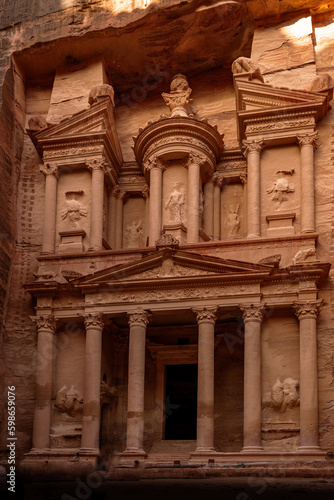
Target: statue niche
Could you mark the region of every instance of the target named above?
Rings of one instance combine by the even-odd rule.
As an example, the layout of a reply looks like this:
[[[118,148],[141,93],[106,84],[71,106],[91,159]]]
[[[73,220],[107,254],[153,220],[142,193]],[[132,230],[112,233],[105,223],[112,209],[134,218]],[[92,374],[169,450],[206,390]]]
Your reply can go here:
[[[183,187],[183,183],[179,183],[174,185],[174,187],[165,205],[165,209],[169,211],[169,219],[168,223],[184,223],[184,218],[185,196],[185,192]]]

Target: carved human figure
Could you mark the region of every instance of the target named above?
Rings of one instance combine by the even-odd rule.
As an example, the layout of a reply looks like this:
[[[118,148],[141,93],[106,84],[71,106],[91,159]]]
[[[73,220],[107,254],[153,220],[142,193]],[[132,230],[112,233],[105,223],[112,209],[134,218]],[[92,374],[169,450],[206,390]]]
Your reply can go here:
[[[294,171],[293,169],[291,170],[280,170],[276,172],[277,179],[274,182],[273,186],[265,191],[269,194],[273,193],[272,200],[277,201],[279,206],[283,201],[288,200],[287,193],[291,193],[295,191],[295,186],[292,184],[289,185],[288,179],[284,175],[293,175]]]
[[[272,407],[276,410],[280,412],[284,412],[287,408],[291,409],[299,405],[300,401],[298,391],[299,385],[299,381],[292,378],[286,378],[282,383],[278,376],[277,379],[271,390],[271,395]]]
[[[261,81],[262,82],[264,82],[259,66],[251,59],[243,56],[241,56],[234,61],[232,65],[232,72],[235,76],[235,74],[239,74],[246,73],[250,75],[250,79],[257,79]]]
[[[185,76],[181,74],[178,74],[174,76],[170,86],[170,93],[162,93],[162,96],[166,104],[169,108],[171,112],[171,117],[178,116],[186,116],[193,111],[190,107],[190,103],[191,101],[190,97],[192,90],[189,86],[188,82]]]
[[[69,416],[74,417],[83,409],[83,399],[79,392],[75,389],[73,385],[71,387],[68,391],[66,384],[57,392],[55,405],[57,409],[63,412],[68,414]]]
[[[227,214],[225,220],[225,225],[227,229],[227,236],[229,237],[233,237],[237,235],[240,229],[240,219],[239,212],[240,204],[235,205],[231,204],[228,210],[227,210],[225,206],[225,211]]]
[[[169,222],[175,222],[179,223],[184,221],[184,214],[185,196],[184,189],[180,189],[180,184],[176,184],[173,189],[165,205],[165,209],[169,211]]]
[[[141,219],[138,221],[133,221],[127,225],[126,230],[126,235],[129,247],[138,247],[142,245],[143,231],[142,221]]]
[[[79,225],[78,222],[82,217],[87,217],[87,209],[83,207],[80,202],[76,199],[75,194],[73,198],[67,199],[66,204],[66,208],[61,211],[61,216],[62,220],[67,219],[73,228],[78,228]],[[70,195],[65,194],[66,198]]]

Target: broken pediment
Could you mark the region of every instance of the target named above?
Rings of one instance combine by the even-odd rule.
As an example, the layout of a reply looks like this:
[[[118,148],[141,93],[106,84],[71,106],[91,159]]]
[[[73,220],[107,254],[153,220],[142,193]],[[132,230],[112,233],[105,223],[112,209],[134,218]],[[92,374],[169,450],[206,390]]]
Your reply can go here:
[[[294,142],[297,134],[314,131],[316,123],[323,118],[330,107],[329,103],[333,96],[333,88],[316,92],[277,88],[264,83],[257,78],[252,78],[252,73],[234,73],[234,80],[238,121],[238,133],[240,141],[246,138],[264,138],[268,146],[283,142]]]
[[[137,282],[142,284],[154,280],[172,281],[191,278],[198,279],[208,277],[227,280],[234,278],[258,278],[269,276],[273,270],[273,266],[269,265],[256,264],[232,260],[206,256],[183,251],[166,249],[158,251],[144,258],[129,264],[121,264],[78,279],[71,280],[71,284],[76,288],[93,288],[110,284],[123,286],[127,283],[135,284]]]
[[[41,122],[34,117],[29,123],[29,127],[27,131],[38,152],[45,162],[50,161],[55,161],[60,165],[69,165],[73,166],[80,165],[86,160],[102,154],[109,159],[114,168],[119,172],[122,161],[122,154],[113,114],[113,96],[105,92],[92,99],[90,95],[90,108],[81,111],[63,120],[59,123],[50,125],[42,123],[40,127],[36,126]],[[102,87],[112,87],[104,85]]]

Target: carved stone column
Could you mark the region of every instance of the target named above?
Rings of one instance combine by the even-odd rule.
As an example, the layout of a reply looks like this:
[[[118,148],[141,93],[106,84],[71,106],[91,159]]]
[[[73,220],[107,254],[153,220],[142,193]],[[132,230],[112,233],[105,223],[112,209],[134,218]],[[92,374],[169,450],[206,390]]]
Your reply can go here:
[[[127,425],[127,444],[124,454],[128,454],[141,456],[145,454],[143,447],[144,421],[144,389],[145,367],[146,328],[148,321],[149,314],[143,310],[139,310],[128,314],[130,330],[129,339],[128,398]]]
[[[159,159],[155,158],[154,160],[146,164],[146,168],[150,173],[150,191],[149,226],[149,246],[154,246],[156,241],[160,238],[161,234],[162,220],[162,173],[165,169],[164,165]]]
[[[294,311],[299,320],[300,336],[300,446],[298,450],[308,452],[319,451],[318,424],[318,382],[317,359],[317,328],[316,323],[322,301],[319,300],[315,301],[308,301],[305,303],[294,303]]]
[[[261,324],[265,307],[266,306],[250,304],[252,305],[240,305],[239,307],[243,314],[244,326],[244,441],[243,452],[256,452],[263,451],[261,436],[261,407],[262,403],[261,392]]]
[[[187,243],[197,243],[199,239],[199,229],[200,225],[199,216],[199,209],[200,197],[199,193],[200,171],[200,166],[205,162],[205,158],[197,154],[191,153],[190,152],[188,161],[186,165],[188,169],[188,195],[187,200],[188,206],[187,229]]]
[[[124,205],[124,201],[126,196],[126,192],[122,190],[118,190],[117,196],[116,211],[116,235],[115,248],[120,249],[122,248],[123,244],[123,221]]]
[[[98,454],[99,448],[100,410],[101,361],[102,335],[104,324],[102,314],[98,313],[89,313],[84,315],[80,315],[84,320],[86,331],[85,366],[84,371],[84,403],[82,423],[82,429],[81,450],[88,451]]]
[[[213,177],[214,181],[214,211],[213,209],[214,215],[214,219],[213,223],[214,227],[213,232],[214,230],[214,240],[220,240],[220,233],[221,205],[221,192],[222,180],[218,175],[216,172]]]
[[[254,140],[243,140],[244,149],[244,153],[247,159],[247,166],[248,192],[247,211],[248,215],[247,224],[247,238],[261,237],[261,222],[260,218],[261,214],[260,176],[260,155],[264,144],[263,140]]]
[[[42,249],[41,254],[53,254],[55,251],[56,219],[57,209],[57,188],[58,168],[58,164],[48,164],[48,163],[40,167],[40,171],[45,175],[45,191],[44,212],[43,235]]]
[[[214,231],[214,179],[210,178],[204,185],[204,194],[205,200],[204,205],[203,228],[207,235],[213,239]]]
[[[316,141],[318,134],[316,132],[307,134],[296,136],[300,147],[301,161],[301,233],[306,233],[315,232],[315,192],[314,169],[314,151],[317,146]]]
[[[195,313],[198,324],[198,393],[197,409],[197,445],[196,452],[206,452],[215,451],[214,444],[214,328],[216,317],[217,307],[192,308]]]
[[[144,246],[148,245],[147,244],[147,239],[149,235],[148,229],[149,225],[149,219],[150,213],[149,208],[150,206],[149,189],[147,185],[142,191],[142,194],[145,200],[145,216],[144,235]]]
[[[54,316],[51,315],[47,316],[38,316],[29,318],[36,324],[38,334],[37,347],[36,385],[36,399],[34,415],[33,432],[32,445],[34,451],[48,449],[50,445],[51,406],[52,373],[52,369],[54,354],[54,336],[56,329],[56,322]]]
[[[97,251],[102,250],[103,226],[103,212],[104,190],[104,178],[105,164],[104,160],[92,160],[87,162],[86,163],[87,167],[92,173],[91,196],[91,213],[90,236],[90,245],[88,251]]]
[[[118,187],[113,187],[115,188],[110,189],[108,195],[109,193],[108,202],[108,242],[112,249],[116,249],[116,209],[117,197]]]

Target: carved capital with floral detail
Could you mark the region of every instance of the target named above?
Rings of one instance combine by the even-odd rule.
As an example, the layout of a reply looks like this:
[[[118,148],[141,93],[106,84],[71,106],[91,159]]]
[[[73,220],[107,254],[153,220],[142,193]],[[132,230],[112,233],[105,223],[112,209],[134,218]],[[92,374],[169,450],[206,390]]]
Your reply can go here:
[[[213,175],[214,184],[220,188],[221,188],[223,183],[224,178],[223,175],[222,175],[217,172],[216,171]]]
[[[104,159],[94,159],[92,160],[88,160],[84,163],[86,163],[86,167],[93,173],[95,171],[102,171],[104,174],[108,164]]]
[[[52,315],[49,315],[45,316],[30,316],[31,321],[36,324],[37,331],[43,330],[47,330],[54,334],[56,330],[56,320],[54,316]]]
[[[80,317],[84,319],[85,328],[92,328],[90,327],[97,328],[103,330],[105,324],[103,320],[103,314],[101,313],[89,313],[85,314],[79,314],[79,318]]]
[[[303,319],[317,319],[319,312],[320,308],[323,304],[323,299],[318,299],[320,300],[313,301],[309,301],[302,303],[295,302],[293,305],[293,310],[299,321]]]
[[[247,174],[245,173],[241,173],[239,176],[241,182],[244,187],[247,183]]]
[[[241,311],[242,311],[242,315],[244,322],[250,321],[254,321],[261,322],[266,308],[265,303],[264,305],[258,304],[252,304],[248,305],[240,305],[238,306]]]
[[[196,308],[192,308],[192,310],[196,315],[196,319],[198,324],[206,323],[215,324],[217,317],[216,312],[217,314],[218,307],[216,306],[208,306],[210,307]]]
[[[134,326],[141,326],[146,328],[147,325],[149,321],[150,315],[147,311],[141,310],[137,310],[135,311],[127,314],[127,315],[129,319],[128,321],[130,328]]]
[[[249,140],[245,139],[242,141],[243,145],[242,147],[244,156],[247,157],[250,153],[254,152],[258,154],[260,154],[262,150],[264,147],[264,143],[263,139],[255,139]]]
[[[205,163],[206,159],[207,158],[197,153],[191,152],[190,151],[188,159],[185,163],[185,167],[188,167],[193,164],[197,164],[197,165],[201,166]]]
[[[159,170],[163,171],[166,169],[166,165],[164,161],[160,160],[156,155],[152,158],[150,158],[144,161],[143,164],[145,170],[149,172],[154,168],[161,169]]]
[[[311,132],[313,133],[308,133],[297,135],[297,141],[300,147],[300,148],[311,145],[312,146],[314,150],[318,147],[317,141],[318,137],[318,132]]]
[[[45,176],[52,175],[56,177],[58,177],[58,165],[57,163],[51,164],[47,163],[41,166],[40,167],[40,172],[44,174]]]

